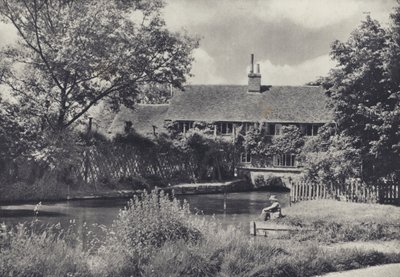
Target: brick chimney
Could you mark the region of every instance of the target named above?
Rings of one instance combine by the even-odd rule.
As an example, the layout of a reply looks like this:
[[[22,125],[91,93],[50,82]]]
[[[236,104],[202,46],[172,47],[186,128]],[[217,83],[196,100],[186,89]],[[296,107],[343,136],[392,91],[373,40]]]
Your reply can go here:
[[[248,92],[256,92],[260,93],[261,91],[261,81],[260,66],[261,65],[257,64],[257,73],[254,72],[254,54],[251,54],[251,67],[250,72],[248,75]]]

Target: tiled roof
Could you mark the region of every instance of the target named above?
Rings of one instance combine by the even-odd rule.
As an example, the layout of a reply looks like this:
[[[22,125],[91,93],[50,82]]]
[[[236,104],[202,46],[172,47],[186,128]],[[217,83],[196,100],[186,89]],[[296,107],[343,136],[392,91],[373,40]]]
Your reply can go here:
[[[164,120],[206,121],[211,122],[220,121],[243,122],[324,123],[331,120],[331,113],[326,107],[327,99],[322,88],[313,86],[278,86],[262,87],[262,93],[247,93],[247,86],[233,85],[193,85],[185,87],[185,91],[174,91],[174,95],[169,104],[138,104],[134,110],[123,108],[115,117],[109,130],[110,134],[123,133],[126,121],[131,121],[136,132],[145,135],[153,134],[153,125],[157,127],[157,132],[164,132]]]
[[[175,120],[216,121],[250,121],[311,123],[323,123],[331,120],[331,115],[329,111],[326,107],[326,97],[322,88],[313,86],[262,86],[262,93],[247,93],[247,86],[231,85],[194,85],[185,87],[185,91],[176,91],[171,101],[170,107],[167,112],[166,119]]]
[[[153,126],[157,126],[156,133],[165,132],[164,127],[164,121],[166,117],[166,113],[168,109],[169,104],[137,104],[133,110],[128,108],[122,107],[119,113],[115,117],[108,132],[112,134],[120,134],[124,133],[125,125],[126,121],[132,121],[132,128],[138,133],[145,135],[153,134]]]

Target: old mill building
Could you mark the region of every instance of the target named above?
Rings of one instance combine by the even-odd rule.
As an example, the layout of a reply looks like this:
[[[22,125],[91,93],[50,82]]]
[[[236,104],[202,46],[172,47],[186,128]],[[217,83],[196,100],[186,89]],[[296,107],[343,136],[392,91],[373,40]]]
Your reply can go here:
[[[147,136],[152,136],[158,133],[165,131],[164,126],[165,121],[174,121],[179,123],[181,131],[185,132],[193,127],[193,123],[197,121],[210,122],[214,123],[214,136],[223,136],[228,139],[236,137],[238,127],[247,129],[254,128],[265,128],[267,135],[274,136],[280,135],[282,126],[289,125],[297,125],[306,136],[313,136],[317,134],[318,128],[331,119],[331,114],[326,105],[327,99],[322,88],[317,86],[276,86],[262,85],[259,65],[257,63],[257,71],[254,70],[254,55],[251,55],[251,67],[248,77],[248,85],[190,85],[185,87],[183,91],[174,91],[173,95],[168,104],[138,104],[134,110],[123,108],[115,117],[109,130],[112,135],[124,133],[127,125],[132,126],[137,133]],[[300,172],[295,155],[280,155],[272,159],[271,163],[261,168],[252,166],[251,157],[245,153],[241,153],[236,167],[240,170],[248,170],[254,172],[264,172],[283,177]]]

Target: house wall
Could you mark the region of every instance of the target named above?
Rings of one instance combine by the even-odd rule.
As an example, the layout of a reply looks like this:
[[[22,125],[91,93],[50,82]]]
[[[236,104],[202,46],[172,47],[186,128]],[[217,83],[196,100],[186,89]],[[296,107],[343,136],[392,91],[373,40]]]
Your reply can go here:
[[[250,180],[253,185],[255,184],[255,181],[258,176],[263,176],[265,180],[266,180],[272,177],[278,177],[286,184],[290,184],[290,182],[295,181],[301,177],[302,170],[298,168],[293,168],[289,169],[285,168],[255,168],[237,167],[237,176]]]

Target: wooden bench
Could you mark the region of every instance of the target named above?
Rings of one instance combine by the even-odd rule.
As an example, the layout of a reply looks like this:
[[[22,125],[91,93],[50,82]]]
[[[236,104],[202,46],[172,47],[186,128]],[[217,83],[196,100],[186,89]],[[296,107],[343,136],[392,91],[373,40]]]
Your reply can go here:
[[[254,236],[258,236],[271,237],[278,238],[284,236],[290,235],[293,231],[294,232],[300,231],[300,229],[295,227],[277,223],[272,220],[268,220],[270,221],[254,221],[250,222],[250,234]]]

